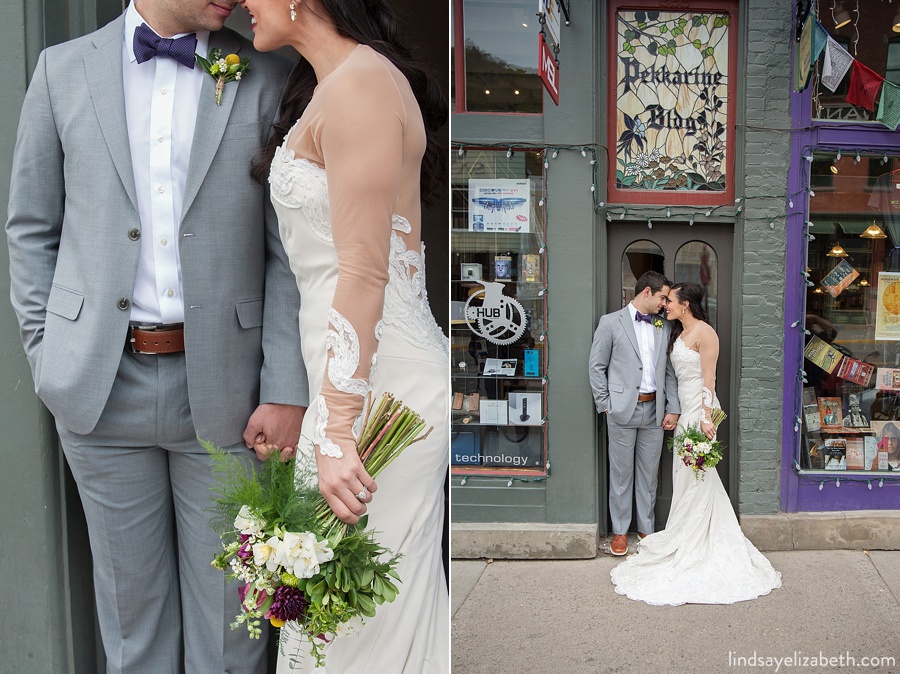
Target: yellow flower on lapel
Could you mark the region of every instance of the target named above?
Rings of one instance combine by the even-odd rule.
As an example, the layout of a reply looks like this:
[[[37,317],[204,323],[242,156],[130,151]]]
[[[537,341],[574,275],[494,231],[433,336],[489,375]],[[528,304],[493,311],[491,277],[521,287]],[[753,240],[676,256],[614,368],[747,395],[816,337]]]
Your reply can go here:
[[[656,329],[657,334],[662,330],[663,324],[662,319],[657,316],[653,318],[652,323],[653,325]]]
[[[204,70],[216,80],[215,99],[217,105],[221,105],[224,86],[226,82],[241,80],[243,74],[249,70],[249,57],[240,57],[236,54],[230,54],[224,57],[220,48],[211,48],[206,59],[197,54],[197,61]]]

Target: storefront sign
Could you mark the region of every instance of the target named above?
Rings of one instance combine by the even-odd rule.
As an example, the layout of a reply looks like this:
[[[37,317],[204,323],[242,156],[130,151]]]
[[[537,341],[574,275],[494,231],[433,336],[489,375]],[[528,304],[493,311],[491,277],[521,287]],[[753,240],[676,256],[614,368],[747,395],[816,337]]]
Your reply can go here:
[[[494,344],[507,345],[516,342],[523,335],[527,325],[527,318],[523,307],[516,299],[504,295],[505,283],[480,281],[484,288],[470,295],[465,306],[465,319],[470,331]]]
[[[544,26],[550,34],[551,42],[560,47],[560,9],[559,0],[538,0],[538,15],[543,14],[544,22]]]
[[[559,105],[559,70],[553,53],[548,46],[543,33],[539,33],[539,73],[545,89],[549,93],[555,105]]]
[[[530,229],[531,185],[530,180],[485,179],[470,179],[468,183],[469,193],[469,231],[484,232],[508,232],[529,233]]]
[[[734,61],[732,21],[734,14],[729,12],[659,11],[647,2],[647,9],[621,9],[614,12],[615,52],[610,55],[615,66],[611,95],[615,102],[615,119],[610,121],[615,147],[615,169],[611,174],[611,189],[629,192],[625,199],[656,202],[660,199],[642,199],[636,191],[693,193],[699,195],[713,193],[724,194],[730,187],[732,99],[730,87],[734,76]],[[685,199],[683,203],[702,203]]]

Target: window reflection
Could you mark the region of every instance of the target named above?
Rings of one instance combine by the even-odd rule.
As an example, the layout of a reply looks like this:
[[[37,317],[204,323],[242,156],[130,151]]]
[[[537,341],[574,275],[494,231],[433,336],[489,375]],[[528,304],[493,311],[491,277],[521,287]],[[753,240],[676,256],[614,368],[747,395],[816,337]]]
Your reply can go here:
[[[543,87],[537,72],[537,58],[538,28],[535,3],[531,0],[464,0],[463,7],[465,31],[466,109],[471,112],[497,112],[542,113]]]
[[[632,243],[626,248],[622,258],[622,307],[626,306],[634,297],[634,289],[637,279],[646,272],[650,270],[665,274],[664,263],[665,259],[662,249],[656,244],[647,240],[640,240]]]
[[[673,282],[678,283],[690,282],[698,284],[704,289],[704,305],[710,320],[710,324],[715,328],[717,327],[718,279],[717,256],[715,250],[703,241],[692,241],[681,246],[675,255],[675,272]]]

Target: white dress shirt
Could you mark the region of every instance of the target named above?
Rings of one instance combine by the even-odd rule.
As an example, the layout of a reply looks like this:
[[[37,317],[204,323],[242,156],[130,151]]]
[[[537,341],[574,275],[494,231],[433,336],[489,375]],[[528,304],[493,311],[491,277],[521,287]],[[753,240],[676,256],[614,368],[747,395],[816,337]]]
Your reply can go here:
[[[132,321],[147,324],[184,322],[184,312],[178,240],[185,186],[203,78],[208,76],[199,65],[192,70],[167,57],[156,57],[138,65],[133,48],[134,31],[142,23],[147,23],[131,2],[125,12],[123,55],[124,91],[127,125],[139,215],[141,223],[140,254],[130,316]],[[196,53],[206,57],[210,32],[198,32]]]
[[[654,358],[657,336],[655,327],[650,323],[634,320],[638,309],[630,302],[628,307],[638,344],[642,363],[642,374],[639,393],[651,393],[657,391],[656,384]]]

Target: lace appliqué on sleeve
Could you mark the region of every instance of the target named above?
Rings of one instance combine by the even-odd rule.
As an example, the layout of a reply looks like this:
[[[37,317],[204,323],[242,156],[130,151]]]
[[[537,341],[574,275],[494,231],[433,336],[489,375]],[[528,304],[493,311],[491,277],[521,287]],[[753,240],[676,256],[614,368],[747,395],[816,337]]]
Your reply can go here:
[[[352,325],[342,315],[332,308],[328,314],[329,321],[337,330],[327,330],[326,348],[335,354],[329,359],[327,368],[329,380],[335,388],[343,392],[365,397],[370,389],[367,381],[353,377],[359,365],[359,343],[357,334]]]
[[[313,438],[315,443],[319,445],[320,451],[322,455],[334,458],[342,458],[343,454],[339,446],[326,436],[325,430],[328,424],[329,414],[326,402],[324,396],[320,395],[317,400],[317,422],[313,430]]]
[[[391,328],[413,342],[442,355],[449,354],[449,341],[434,320],[428,303],[425,282],[424,257],[424,244],[419,252],[408,250],[404,241],[396,232],[408,233],[412,230],[409,222],[404,218],[395,214],[392,220],[391,247],[389,263],[390,267],[390,281],[385,291],[384,316],[384,325]]]

